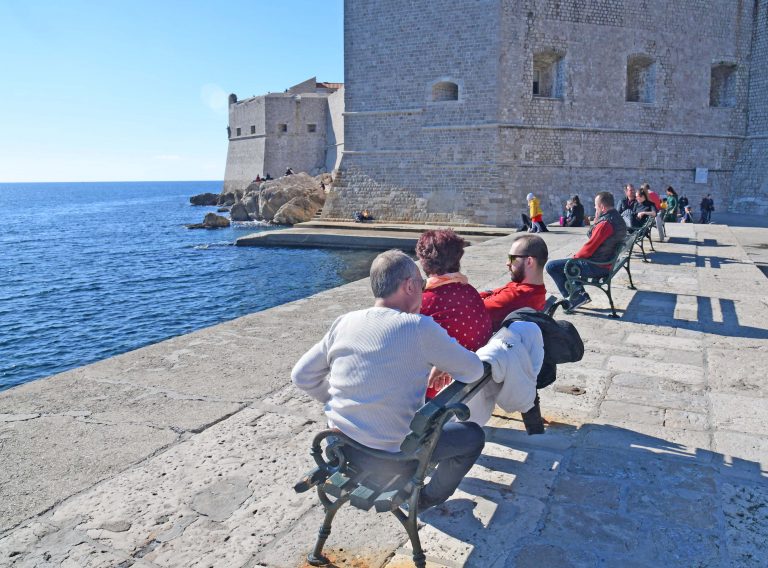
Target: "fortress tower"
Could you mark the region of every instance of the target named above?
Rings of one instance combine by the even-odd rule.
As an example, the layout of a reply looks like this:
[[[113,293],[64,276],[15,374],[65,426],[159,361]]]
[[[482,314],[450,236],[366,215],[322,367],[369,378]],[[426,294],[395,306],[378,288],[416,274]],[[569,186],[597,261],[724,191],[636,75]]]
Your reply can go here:
[[[623,183],[648,181],[656,191],[672,185],[695,205],[704,194],[713,193],[718,209],[765,211],[768,195],[766,178],[768,115],[768,37],[766,0],[644,0],[445,0],[438,2],[403,0],[346,0],[345,5],[345,149],[340,169],[341,177],[323,210],[327,217],[350,217],[353,211],[368,208],[381,219],[517,225],[528,191],[539,195],[548,218],[555,219],[568,195],[579,194],[586,203],[595,192],[608,189],[618,196]]]
[[[230,95],[228,132],[229,142],[224,185],[224,191],[244,190],[257,175],[264,176],[269,173],[274,177],[280,177],[289,166],[296,172],[306,172],[313,175],[325,171],[330,172],[338,166],[343,146],[343,121],[344,89],[341,83],[318,83],[314,77],[280,93],[272,93],[238,101],[236,95]]]

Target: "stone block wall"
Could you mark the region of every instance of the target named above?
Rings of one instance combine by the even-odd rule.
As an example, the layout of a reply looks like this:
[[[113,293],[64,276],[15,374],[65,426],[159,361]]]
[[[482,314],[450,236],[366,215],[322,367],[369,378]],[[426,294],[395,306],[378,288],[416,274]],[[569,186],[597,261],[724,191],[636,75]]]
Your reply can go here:
[[[734,192],[731,208],[738,212],[764,215],[768,214],[768,2],[762,0],[754,4],[756,12],[753,29],[753,38],[748,112],[749,122],[746,139],[742,148],[734,179]]]
[[[225,172],[224,191],[228,192],[238,189],[245,189],[257,175],[264,175],[263,167],[265,155],[265,97],[257,97],[238,102],[230,101],[229,110],[229,142]]]
[[[328,110],[327,119],[325,127],[326,131],[326,145],[325,168],[326,172],[332,172],[339,167],[344,147],[344,94],[345,90],[343,86],[339,90],[329,95],[327,100],[328,106]]]
[[[299,95],[288,96],[280,94],[266,96],[265,127],[268,133],[264,163],[264,171],[275,177],[281,176],[289,166],[296,172],[305,172],[315,175],[325,168],[327,108],[327,95],[303,93]],[[280,125],[285,125],[286,131],[281,131]],[[308,129],[313,125],[313,133]]]
[[[382,219],[517,225],[529,190],[540,195],[548,221],[556,219],[567,196],[577,192],[586,204],[597,190],[612,190],[618,197],[622,183],[648,181],[658,191],[670,184],[696,204],[705,193],[712,193],[719,207],[727,207],[749,197],[733,191],[734,172],[742,145],[758,149],[749,153],[759,157],[764,150],[765,130],[751,124],[749,142],[744,145],[747,123],[764,111],[765,92],[765,63],[750,75],[751,49],[758,58],[761,42],[755,39],[755,5],[764,19],[764,0],[613,1],[547,0],[447,0],[442,2],[347,0],[345,10],[346,145],[337,192],[323,210],[327,216],[347,217],[352,211],[369,208]],[[733,65],[731,106],[710,107],[710,83],[713,64]],[[646,62],[650,70],[642,79],[648,102],[627,102],[628,61]],[[549,98],[533,96],[534,59],[551,63]],[[764,168],[745,163],[743,177],[764,184]],[[441,99],[451,95],[450,82],[459,87],[457,100],[433,100],[432,89],[438,84]],[[694,184],[696,167],[709,169],[707,184]]]

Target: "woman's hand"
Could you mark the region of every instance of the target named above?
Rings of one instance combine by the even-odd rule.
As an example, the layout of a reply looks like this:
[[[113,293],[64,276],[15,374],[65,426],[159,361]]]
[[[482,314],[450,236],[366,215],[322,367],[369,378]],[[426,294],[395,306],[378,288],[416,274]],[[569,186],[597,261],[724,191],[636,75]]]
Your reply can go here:
[[[435,367],[433,367],[428,380],[428,387],[438,391],[442,390],[446,386],[451,383],[452,377],[448,373],[441,371]]]

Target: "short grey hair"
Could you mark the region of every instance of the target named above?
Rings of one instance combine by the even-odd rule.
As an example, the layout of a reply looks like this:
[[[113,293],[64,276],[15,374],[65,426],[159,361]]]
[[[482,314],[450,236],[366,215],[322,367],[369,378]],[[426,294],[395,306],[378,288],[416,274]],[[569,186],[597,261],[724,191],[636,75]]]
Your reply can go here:
[[[401,283],[409,278],[415,277],[420,274],[416,263],[407,255],[399,250],[390,250],[380,254],[373,260],[370,271],[371,286],[373,293],[376,298],[385,298],[396,292]]]

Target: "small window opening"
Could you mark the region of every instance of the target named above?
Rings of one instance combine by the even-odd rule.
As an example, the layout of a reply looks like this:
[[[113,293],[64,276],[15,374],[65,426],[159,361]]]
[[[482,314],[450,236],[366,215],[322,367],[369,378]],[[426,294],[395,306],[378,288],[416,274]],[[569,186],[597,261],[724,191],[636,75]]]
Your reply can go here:
[[[733,64],[722,64],[713,65],[711,69],[710,98],[710,106],[728,108],[735,107],[736,103],[735,85],[736,73],[735,74],[736,66]]]
[[[564,95],[564,77],[565,73],[564,54],[552,51],[546,51],[535,54],[533,60],[533,76],[532,93],[534,97],[555,98],[562,99]]]
[[[310,133],[315,133],[317,129],[317,125],[315,124],[308,124],[307,127],[307,131]]]
[[[236,136],[241,136],[241,128],[237,127],[239,128],[236,128]]]
[[[287,124],[283,123],[279,123],[281,124],[278,124],[278,132],[282,133],[286,133],[288,130]]]
[[[254,135],[256,131],[255,126],[256,125],[251,125],[250,128],[250,134]]]
[[[628,56],[627,66],[626,101],[630,102],[649,103],[655,103],[656,71],[656,64],[651,58],[644,55]]]
[[[458,101],[459,95],[459,88],[457,84],[449,81],[443,81],[432,86],[432,99],[434,102],[451,101]]]

